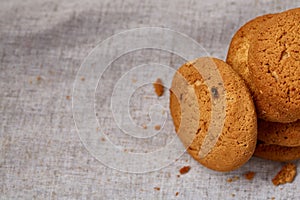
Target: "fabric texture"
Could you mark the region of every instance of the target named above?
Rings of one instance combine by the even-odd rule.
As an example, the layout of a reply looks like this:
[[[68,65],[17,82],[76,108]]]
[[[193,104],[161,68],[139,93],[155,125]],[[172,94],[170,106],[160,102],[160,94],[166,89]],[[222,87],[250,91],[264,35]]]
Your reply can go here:
[[[131,29],[145,27],[164,27],[183,33],[201,44],[210,56],[225,59],[231,38],[237,29],[252,18],[262,14],[278,12],[300,6],[299,0],[283,1],[243,1],[233,0],[219,1],[215,0],[205,1],[188,0],[158,1],[111,0],[67,1],[63,0],[43,1],[12,0],[1,2],[0,11],[0,137],[1,144],[0,159],[0,199],[272,199],[300,199],[300,176],[296,177],[293,183],[275,187],[271,181],[283,164],[254,158],[241,168],[230,173],[219,173],[204,168],[185,153],[169,165],[161,169],[146,173],[129,173],[110,168],[90,154],[81,141],[73,119],[72,106],[72,98],[73,84],[81,64],[93,48],[100,42],[117,33]],[[143,101],[133,100],[130,104],[132,117],[141,124],[148,116],[139,117],[139,111],[148,109],[148,103],[161,103],[168,109],[168,91],[161,99],[156,97],[151,84],[138,91],[132,97],[150,97]],[[117,137],[110,132],[106,133],[113,142],[128,149],[136,147],[135,151],[155,150],[157,144],[162,145],[175,134],[168,117],[169,131],[167,137],[158,137],[144,146],[139,140],[124,136]],[[112,91],[114,84],[128,69],[120,67],[119,70],[108,71],[104,78]],[[130,59],[120,58],[114,65],[113,69],[124,61],[134,64],[139,63],[134,57],[142,57],[150,54],[146,52],[136,53]],[[252,181],[247,180],[244,175],[248,170],[257,173]],[[180,176],[179,170],[184,166],[191,166],[190,172]],[[180,58],[175,58],[170,65],[178,68],[181,63]],[[103,102],[101,90],[96,90],[99,105]],[[152,58],[160,55],[165,59],[164,52],[152,52]],[[105,114],[106,110],[96,106],[99,115]],[[137,74],[137,79],[147,78],[147,74]],[[108,130],[112,122],[108,120],[103,122]],[[299,161],[296,163],[299,171]]]

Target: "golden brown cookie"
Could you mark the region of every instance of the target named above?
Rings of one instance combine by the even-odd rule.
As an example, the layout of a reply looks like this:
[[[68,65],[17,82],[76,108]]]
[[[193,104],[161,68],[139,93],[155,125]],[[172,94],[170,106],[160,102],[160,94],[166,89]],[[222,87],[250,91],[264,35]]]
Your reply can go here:
[[[300,117],[300,44],[300,8],[277,14],[258,27],[250,45],[248,55],[248,65],[251,75],[251,84],[253,84],[255,88],[254,93],[255,103],[259,117],[267,121],[280,122],[285,123],[297,121]]]
[[[266,144],[258,142],[258,143],[255,150],[254,155],[258,157],[270,160],[284,162],[300,159],[300,146],[296,147],[287,147],[276,145],[270,144]]]
[[[258,139],[262,141],[267,144],[276,144],[276,145],[292,147],[300,146],[300,120],[290,123],[285,123],[269,122],[259,119],[258,122]]]
[[[219,171],[228,171],[233,170],[241,166],[250,159],[254,152],[257,138],[257,122],[255,108],[249,91],[244,82],[234,71],[229,65],[222,61],[214,58],[200,58],[192,62],[187,63],[180,67],[174,77],[172,82],[170,98],[170,108],[176,132],[192,157],[205,166],[211,169]],[[219,101],[221,97],[221,93],[219,87],[222,84],[218,83],[213,87],[209,89],[205,83],[203,77],[198,71],[198,69],[207,67],[209,65],[214,65],[218,70],[223,80],[223,85],[225,89],[225,96],[224,100],[226,107],[218,111],[223,112],[226,116],[222,125],[219,133],[208,134],[208,129],[213,124],[211,120],[212,118],[211,113],[213,109],[212,105],[215,101]],[[202,150],[207,137],[212,140],[216,139],[216,143],[212,143],[212,148],[204,158],[200,156]],[[188,100],[193,94],[196,99],[196,103]],[[187,80],[185,85],[182,79]],[[192,120],[183,120],[187,117]],[[192,129],[189,127],[197,127]]]
[[[236,32],[231,41],[228,51],[226,61],[245,81],[251,93],[254,89],[251,81],[251,77],[248,66],[248,52],[252,38],[255,33],[256,32],[258,27],[266,21],[272,18],[275,14],[268,14],[266,15],[260,16],[255,18],[251,20],[245,24]]]

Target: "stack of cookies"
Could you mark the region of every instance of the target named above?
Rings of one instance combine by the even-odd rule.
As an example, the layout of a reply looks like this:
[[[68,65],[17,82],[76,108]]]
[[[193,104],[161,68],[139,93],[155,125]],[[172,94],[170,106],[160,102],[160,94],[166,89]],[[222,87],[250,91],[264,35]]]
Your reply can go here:
[[[290,161],[300,158],[300,8],[290,10],[276,14],[270,14],[258,17],[250,21],[244,25],[237,31],[232,40],[229,49],[226,62],[243,78],[250,91],[253,98],[256,109],[258,120],[258,141],[254,156],[276,161]]]
[[[263,158],[276,161],[292,161],[300,158],[300,8],[276,14],[270,14],[258,17],[250,21],[240,28],[232,39],[227,56],[226,62],[213,58],[199,58],[184,64],[174,76],[170,92],[170,109],[177,134],[193,158],[208,168],[219,171],[230,171],[238,168],[247,162],[253,155]],[[215,81],[213,75],[206,77],[200,72],[204,69],[213,69],[212,73],[218,73],[222,80]],[[219,105],[219,110],[213,110]]]

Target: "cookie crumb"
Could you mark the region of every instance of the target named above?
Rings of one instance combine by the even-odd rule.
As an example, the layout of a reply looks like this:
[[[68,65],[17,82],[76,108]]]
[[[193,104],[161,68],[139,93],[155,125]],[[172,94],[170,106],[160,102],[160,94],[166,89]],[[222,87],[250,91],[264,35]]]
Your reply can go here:
[[[189,166],[185,166],[183,167],[179,170],[180,174],[184,174],[188,173],[191,167]]]
[[[271,200],[275,200],[275,197],[272,197]]]
[[[176,191],[175,196],[178,196],[179,194],[179,192],[177,192]]]
[[[147,129],[147,125],[144,124],[142,125],[143,129]]]
[[[41,81],[42,80],[41,76],[37,76],[36,79],[37,81]]]
[[[230,195],[233,197],[235,197],[235,194],[233,193]]]
[[[156,125],[154,128],[156,129],[154,130],[160,130],[161,128],[161,126],[160,125]]]
[[[70,96],[68,94],[66,97],[67,100],[70,100]]]
[[[248,172],[244,174],[245,178],[248,180],[252,180],[254,178],[255,174],[256,173],[252,171],[248,171]]]
[[[132,81],[132,83],[136,83],[137,81],[137,80],[133,78]]]
[[[289,183],[293,182],[294,179],[296,175],[296,165],[292,163],[287,163],[287,164],[282,167],[282,168],[272,180],[273,184],[276,186],[280,185],[281,184]]]
[[[85,78],[83,77],[81,77],[81,81],[85,81]]]
[[[239,180],[239,177],[237,176],[233,176],[235,177],[229,178],[228,177],[227,182],[231,183],[232,182]]]
[[[155,190],[160,191],[160,187],[154,187]]]
[[[157,95],[158,96],[162,96],[164,92],[164,89],[162,81],[159,77],[154,84],[153,82],[153,86],[155,90],[155,92]]]
[[[230,183],[233,181],[231,178],[228,178],[226,181]]]

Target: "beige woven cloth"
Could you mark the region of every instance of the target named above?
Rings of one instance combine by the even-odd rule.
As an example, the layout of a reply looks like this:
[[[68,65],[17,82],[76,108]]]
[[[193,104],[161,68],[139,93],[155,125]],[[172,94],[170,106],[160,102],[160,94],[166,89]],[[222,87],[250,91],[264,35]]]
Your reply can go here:
[[[213,172],[199,165],[186,153],[163,168],[145,173],[127,173],[106,165],[107,158],[115,159],[121,169],[122,163],[128,165],[128,161],[107,152],[101,162],[89,153],[80,139],[73,119],[72,106],[72,98],[73,84],[81,64],[88,54],[98,43],[117,33],[139,27],[165,27],[182,33],[195,40],[203,46],[209,55],[224,59],[232,36],[241,25],[255,16],[273,12],[277,12],[300,6],[299,0],[281,1],[242,1],[234,0],[186,1],[182,0],[166,1],[128,1],[114,0],[66,1],[62,0],[44,1],[22,1],[24,0],[1,1],[0,12],[0,137],[1,142],[0,161],[0,199],[272,199],[300,199],[300,176],[296,177],[293,183],[277,187],[273,186],[271,180],[280,169],[282,164],[254,158],[239,170],[228,173]],[[175,135],[168,117],[165,124],[167,133],[144,143],[139,139],[114,134],[114,121],[104,117],[109,107],[100,107],[107,104],[105,93],[111,92],[114,85],[128,69],[121,64],[125,62],[136,65],[141,57],[154,59],[156,63],[168,57],[166,52],[149,52],[145,50],[140,53],[138,51],[118,60],[104,78],[110,89],[96,91],[96,108],[107,135],[117,148],[122,147],[124,151],[146,152],[155,150],[158,145],[162,146]],[[138,116],[149,109],[148,105],[161,103],[168,115],[168,93],[158,99],[153,92],[152,85],[147,85],[133,94],[136,98],[129,105],[131,115],[138,125],[148,119],[147,115]],[[132,83],[141,80],[148,80],[148,75],[156,71],[149,69],[149,73],[136,74],[137,80],[132,79]],[[251,182],[242,175],[249,171],[257,172],[254,178]],[[187,174],[178,176],[182,166],[190,166],[191,170]],[[175,56],[170,65],[179,67],[181,60]],[[140,166],[131,161],[130,165],[132,172],[140,170]],[[167,74],[161,74],[162,81],[166,80]],[[161,162],[159,157],[152,162]],[[147,100],[141,101],[140,96]],[[230,178],[235,181],[229,183]],[[157,55],[162,57],[156,60]]]

